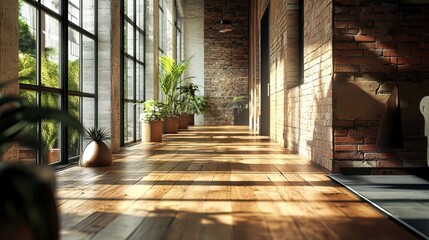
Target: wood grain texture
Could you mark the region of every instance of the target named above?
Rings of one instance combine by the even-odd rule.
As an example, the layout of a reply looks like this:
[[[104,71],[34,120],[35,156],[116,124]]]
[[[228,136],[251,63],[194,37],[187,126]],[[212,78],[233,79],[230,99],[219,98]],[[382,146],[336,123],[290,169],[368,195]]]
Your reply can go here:
[[[87,168],[73,167],[57,173],[58,189],[58,201],[61,213],[61,239],[174,239],[187,240],[202,239],[206,240],[251,239],[416,239],[413,235],[347,190],[327,178],[327,171],[296,155],[292,154],[277,144],[264,137],[259,136],[244,127],[222,126],[212,127],[192,127],[187,131],[165,136],[163,143],[145,143],[125,148],[114,156],[113,166],[104,168]]]

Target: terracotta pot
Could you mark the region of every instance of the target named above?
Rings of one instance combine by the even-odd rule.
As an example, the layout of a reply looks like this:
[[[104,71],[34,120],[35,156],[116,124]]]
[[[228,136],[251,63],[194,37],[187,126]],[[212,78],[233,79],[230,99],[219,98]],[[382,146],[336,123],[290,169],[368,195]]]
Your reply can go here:
[[[112,164],[112,157],[109,149],[105,143],[101,141],[91,141],[85,148],[79,159],[79,165],[83,167],[102,167],[111,166]]]
[[[193,125],[191,126],[195,125],[195,115],[193,114],[189,114],[188,117],[188,125],[190,126]]]
[[[166,134],[172,133],[176,133],[178,132],[178,128],[179,118],[177,118],[167,117],[164,122],[163,129],[164,133],[168,133]]]
[[[51,163],[58,162],[60,159],[60,149],[50,149],[48,153],[48,162]]]
[[[186,114],[182,114],[179,119],[179,127],[177,128],[182,129],[188,129],[188,122],[189,118],[188,116],[190,115]]]
[[[142,122],[142,142],[162,142],[163,122],[161,121],[152,121],[148,122]]]

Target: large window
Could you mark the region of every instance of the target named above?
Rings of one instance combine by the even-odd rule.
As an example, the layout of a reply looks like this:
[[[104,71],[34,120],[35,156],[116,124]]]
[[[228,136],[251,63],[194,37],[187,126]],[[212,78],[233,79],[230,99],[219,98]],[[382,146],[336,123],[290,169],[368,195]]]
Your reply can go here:
[[[123,0],[123,14],[122,12],[123,22],[122,66],[123,72],[122,76],[123,96],[122,100],[123,104],[123,119],[122,123],[123,139],[123,144],[132,143],[140,139],[140,123],[139,125],[140,109],[136,103],[145,99],[145,66],[144,62],[145,58],[145,16],[146,0]]]
[[[20,95],[33,105],[65,110],[80,120],[85,127],[96,125],[96,105],[97,94],[96,90],[97,78],[97,20],[97,0],[71,0],[67,1],[53,0],[20,0],[19,27],[19,69]],[[81,152],[84,143],[77,131],[67,128],[56,122],[48,121],[44,121],[29,127],[35,138],[45,143],[49,150],[48,164],[68,163],[70,160],[77,159]],[[33,149],[25,146],[20,146],[20,159],[24,161],[41,163],[41,154]]]

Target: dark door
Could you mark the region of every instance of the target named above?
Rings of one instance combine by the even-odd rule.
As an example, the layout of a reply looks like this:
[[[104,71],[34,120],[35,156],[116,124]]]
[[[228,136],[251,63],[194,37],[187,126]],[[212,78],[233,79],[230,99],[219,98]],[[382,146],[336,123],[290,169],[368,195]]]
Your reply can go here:
[[[265,12],[261,21],[261,32],[260,30],[261,38],[260,36],[261,42],[261,78],[260,82],[261,90],[261,110],[259,135],[270,136],[270,109],[269,82],[270,78],[269,65],[269,55],[270,57],[269,48],[269,10],[270,6],[268,6]]]

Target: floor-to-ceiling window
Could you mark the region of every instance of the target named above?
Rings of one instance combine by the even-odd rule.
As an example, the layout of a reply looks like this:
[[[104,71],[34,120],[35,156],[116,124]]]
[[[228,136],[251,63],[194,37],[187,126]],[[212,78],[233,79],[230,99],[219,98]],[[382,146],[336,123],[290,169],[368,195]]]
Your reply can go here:
[[[97,0],[20,0],[19,27],[19,69],[20,95],[33,105],[65,110],[80,120],[87,127],[96,125],[97,107],[97,10]],[[49,150],[47,163],[52,164],[67,163],[80,155],[84,143],[77,131],[67,128],[56,122],[45,120],[28,128],[35,138],[45,143]],[[41,154],[23,144],[20,148],[20,159],[24,161],[41,163],[42,159]]]
[[[176,57],[176,61],[181,61],[183,60],[182,53],[182,29],[182,23],[180,15],[178,9],[177,5],[175,4],[176,17],[175,21],[176,37],[176,50],[175,48],[176,53],[175,55]]]
[[[123,9],[122,13],[123,23],[122,66],[123,66],[122,70],[123,103],[123,118],[122,122],[123,130],[123,144],[135,142],[140,139],[140,125],[139,123],[140,109],[137,103],[145,98],[145,20],[146,0],[123,0]]]

